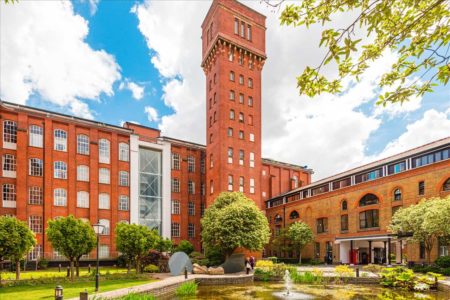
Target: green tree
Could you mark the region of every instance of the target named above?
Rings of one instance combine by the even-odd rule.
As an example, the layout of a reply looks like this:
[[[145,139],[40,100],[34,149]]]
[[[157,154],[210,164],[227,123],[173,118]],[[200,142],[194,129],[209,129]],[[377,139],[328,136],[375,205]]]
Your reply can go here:
[[[275,230],[274,236],[270,243],[270,247],[272,251],[276,251],[278,253],[286,252],[290,252],[292,250],[292,246],[289,239],[288,235],[288,228],[279,228],[276,232]]]
[[[425,248],[428,263],[431,263],[431,252],[437,239],[441,237],[446,237],[450,235],[450,195],[446,198],[436,198],[424,199],[416,205],[412,205],[406,208],[402,208],[395,213],[389,226],[390,231],[396,234],[411,234],[410,240],[423,243]]]
[[[299,263],[301,263],[301,253],[303,249],[306,245],[310,243],[314,240],[314,236],[312,231],[310,227],[305,223],[301,221],[297,221],[299,222],[292,223],[289,227],[287,231],[287,236],[293,246],[293,247],[297,249],[299,253]]]
[[[182,240],[175,249],[175,252],[184,252],[188,255],[189,255],[194,251],[194,247],[192,243],[191,242],[186,240]]]
[[[450,77],[450,19],[449,0],[418,1],[414,0],[305,0],[284,6],[280,18],[281,24],[289,26],[309,27],[317,24],[323,26],[319,47],[324,47],[326,53],[318,66],[305,68],[297,80],[300,93],[312,97],[324,92],[333,93],[342,92],[342,82],[347,79],[359,80],[362,74],[368,70],[369,64],[381,57],[385,51],[395,51],[398,55],[397,60],[379,81],[379,86],[387,91],[379,96],[378,104],[383,104],[407,101],[413,96],[432,91],[432,87],[441,84],[446,85]],[[340,28],[329,28],[334,17],[344,12],[349,14],[348,26]],[[323,67],[331,62],[337,63],[338,75],[334,77],[324,75]],[[275,4],[266,0],[269,5],[281,7],[282,0]],[[368,37],[363,42],[360,37],[364,31]]]
[[[116,236],[116,244],[117,250],[121,252],[127,258],[128,264],[128,271],[130,270],[131,262],[135,260],[136,266],[136,273],[141,273],[141,259],[147,254],[150,249],[155,249],[160,241],[160,237],[155,230],[151,230],[147,227],[142,225],[134,224],[118,223],[115,230]]]
[[[78,264],[79,266],[79,260],[82,256],[90,253],[94,248],[96,244],[96,236],[92,227],[89,223],[70,215],[66,217],[61,217],[48,221],[48,227],[46,231],[47,237],[52,245],[53,249],[66,257],[70,262],[70,274],[71,280],[73,280],[74,274],[74,261],[77,265],[77,275],[79,275]]]
[[[163,238],[161,237],[157,243],[156,248],[157,251],[162,252],[172,252],[173,248],[173,243],[171,239],[169,238]]]
[[[251,199],[247,198],[244,194],[237,192],[222,192],[215,200],[211,206],[206,209],[204,216],[201,221],[202,227],[202,239],[206,247],[219,247],[227,257],[233,253],[237,248],[242,247],[252,251],[260,251],[269,240],[270,232],[267,219]]]
[[[0,261],[9,259],[16,264],[16,280],[20,280],[20,261],[36,244],[35,234],[29,229],[26,223],[21,221],[14,217],[4,216],[0,216]]]

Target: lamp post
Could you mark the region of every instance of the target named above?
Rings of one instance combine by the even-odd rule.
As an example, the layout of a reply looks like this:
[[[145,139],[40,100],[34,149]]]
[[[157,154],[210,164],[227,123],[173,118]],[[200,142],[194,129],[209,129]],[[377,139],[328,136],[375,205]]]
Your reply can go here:
[[[59,285],[57,287],[56,285],[55,292],[55,300],[63,300],[63,287]]]
[[[95,292],[98,292],[99,288],[99,238],[100,234],[102,234],[105,227],[105,226],[97,222],[97,224],[93,224],[94,231],[96,234],[97,238],[97,242],[96,261],[96,266],[95,285]]]

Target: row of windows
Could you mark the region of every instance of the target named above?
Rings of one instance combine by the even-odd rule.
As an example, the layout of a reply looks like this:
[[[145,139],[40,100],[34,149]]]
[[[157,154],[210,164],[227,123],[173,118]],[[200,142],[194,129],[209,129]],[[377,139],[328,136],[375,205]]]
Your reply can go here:
[[[247,24],[243,21],[241,21],[237,18],[235,18],[234,23],[234,32],[235,34],[241,36],[239,37],[245,38],[249,41],[252,41],[252,26],[248,24]]]
[[[29,146],[42,148],[44,143],[44,132],[42,127],[35,125],[31,125],[29,128]],[[3,141],[9,143],[17,144],[17,123],[9,120],[5,120],[3,128]],[[54,150],[67,152],[67,132],[61,129],[54,129]],[[99,159],[100,163],[110,163],[110,141],[106,139],[101,139],[98,141]],[[77,137],[77,154],[89,155],[90,151],[90,145],[89,136],[80,133]],[[119,160],[124,161],[129,161],[129,145],[126,143],[119,143]]]
[[[227,151],[227,158],[228,156],[227,162],[230,164],[234,163],[233,162],[233,160],[234,152],[232,147],[229,147]],[[242,165],[242,167],[245,163],[245,151],[241,149],[239,151],[239,165]],[[253,152],[250,152],[249,155],[249,165],[252,169],[254,167],[255,163],[255,156]],[[211,154],[210,159],[211,167],[213,167],[213,158]]]
[[[171,226],[171,236],[174,237],[180,237],[180,224],[178,223],[172,223]],[[188,237],[190,238],[194,238],[195,236],[195,224],[191,223],[189,223],[188,226]]]
[[[234,178],[232,174],[228,175],[228,191],[233,191],[234,189]],[[254,194],[255,192],[255,180],[252,178],[250,178],[249,183],[249,193]],[[239,190],[240,192],[244,192],[245,179],[243,176],[239,176]]]
[[[309,189],[302,190],[297,194],[289,196],[298,200],[303,199],[327,192],[331,190],[335,190],[356,184],[380,178],[386,174],[390,175],[405,171],[408,169],[414,168],[441,161],[449,159],[450,150],[449,148],[437,151],[430,154],[422,155],[411,159],[412,163],[407,164],[407,160],[402,161],[391,164],[366,172],[324,184],[320,186]],[[417,192],[419,196],[425,195],[425,182],[421,180],[418,184]],[[283,204],[283,199],[275,199],[268,204],[268,207],[272,207]],[[401,193],[400,189],[394,197],[401,198]],[[410,164],[411,168],[407,168]],[[443,187],[444,191],[445,187]]]
[[[171,191],[175,193],[179,193],[180,191],[180,180],[177,178],[172,178],[171,183]],[[195,195],[195,182],[191,180],[189,180],[188,183],[188,193],[193,195],[194,193]],[[203,193],[203,184],[202,182],[202,195]]]
[[[172,157],[171,168],[175,170],[180,170],[181,168],[181,158],[179,154],[177,153],[172,153]],[[188,165],[188,172],[193,173],[195,172],[195,157],[190,155],[186,158]],[[205,171],[205,162],[203,157],[200,161],[201,166],[200,164],[201,172],[204,173]]]
[[[247,87],[249,88],[253,88],[253,79],[249,77],[248,79],[247,77]],[[240,74],[239,77],[238,83],[243,86],[245,82],[244,75]],[[230,71],[229,76],[229,80],[233,82],[235,81],[235,75],[234,71]],[[235,94],[234,90],[230,90],[230,100],[234,100],[234,93]],[[249,106],[254,106],[253,105],[253,101],[251,101],[251,105],[249,101]],[[242,96],[242,101],[243,99],[243,94],[241,94]],[[239,103],[243,103],[243,100],[242,102]],[[231,95],[232,93],[233,95]],[[250,96],[249,98],[251,98]]]
[[[37,186],[31,186],[28,190],[28,203],[34,205],[43,205],[43,192],[41,187]],[[4,204],[10,202],[16,202],[16,186],[13,184],[3,184],[2,189],[2,199]],[[54,188],[53,202],[54,206],[67,206],[67,190],[63,188]],[[77,191],[77,207],[82,208],[89,208],[89,193],[85,191]],[[110,198],[109,194],[105,193],[100,193],[98,196],[99,209],[110,209]],[[119,198],[118,209],[120,210],[129,211],[129,197],[125,195],[120,195]],[[4,206],[5,207],[11,207],[9,206]]]
[[[176,200],[172,200],[171,211],[172,214],[175,215],[180,215],[181,211],[181,205],[180,201]],[[195,204],[193,201],[189,201],[188,204],[188,215],[191,216],[195,216]],[[202,203],[201,206],[201,211],[205,210],[204,209],[204,203]]]
[[[238,57],[238,63],[240,66],[244,66],[244,56],[242,52],[240,50]],[[229,52],[228,53],[228,59],[231,63],[232,62],[234,61],[234,49],[231,48]],[[248,66],[250,70],[253,70],[254,64],[253,58],[249,58],[248,61]]]

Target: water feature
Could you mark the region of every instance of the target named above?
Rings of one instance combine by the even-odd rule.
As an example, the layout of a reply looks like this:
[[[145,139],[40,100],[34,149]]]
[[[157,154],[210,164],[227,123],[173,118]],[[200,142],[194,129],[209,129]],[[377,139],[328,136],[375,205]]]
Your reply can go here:
[[[273,295],[274,296],[278,299],[301,300],[306,299],[314,299],[314,297],[310,295],[294,291],[292,291],[292,281],[289,270],[285,270],[285,273],[283,277],[284,283],[284,292],[274,292]]]

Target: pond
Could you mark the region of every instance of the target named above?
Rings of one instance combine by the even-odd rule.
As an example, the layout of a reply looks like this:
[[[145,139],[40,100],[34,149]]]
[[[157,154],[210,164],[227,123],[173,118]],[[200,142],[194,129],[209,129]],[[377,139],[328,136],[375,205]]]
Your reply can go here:
[[[200,286],[196,296],[192,299],[231,299],[237,299],[242,300],[259,299],[263,300],[276,299],[296,300],[305,299],[337,299],[341,300],[374,299],[388,300],[411,299],[450,299],[448,293],[440,292],[429,292],[425,293],[409,292],[381,287],[377,285],[355,285],[351,284],[341,285],[315,285],[293,284],[291,297],[283,297],[285,288],[283,283],[266,283],[256,282],[250,285],[220,286]]]

